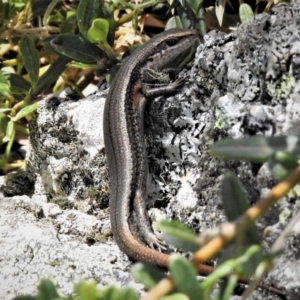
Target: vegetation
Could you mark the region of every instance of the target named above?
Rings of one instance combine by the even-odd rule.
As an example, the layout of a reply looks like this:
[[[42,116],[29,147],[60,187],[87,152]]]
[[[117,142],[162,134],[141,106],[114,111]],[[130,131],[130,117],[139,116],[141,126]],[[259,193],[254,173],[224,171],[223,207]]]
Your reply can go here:
[[[150,25],[153,33],[166,27],[183,27],[190,26],[197,29],[201,37],[209,29],[216,27],[226,32],[235,29],[239,22],[245,22],[254,15],[270,8],[275,2],[258,2],[253,7],[245,3],[234,6],[224,2],[216,7],[213,1],[205,5],[200,1],[174,1],[170,3],[157,0],[150,0],[138,4],[121,0],[111,1],[87,0],[83,1],[17,0],[6,1],[0,0],[0,56],[1,60],[0,81],[0,141],[3,151],[0,157],[0,168],[5,172],[23,166],[23,162],[9,162],[10,152],[18,132],[29,135],[27,124],[34,111],[38,108],[39,102],[46,94],[58,91],[70,85],[80,96],[87,86],[95,80],[95,74],[101,79],[109,79],[114,73],[122,51],[129,50],[131,45],[126,44],[122,48],[113,43],[118,37],[121,41],[125,33],[135,34]],[[254,282],[244,296],[248,295],[262,277],[272,266],[274,259],[280,254],[290,226],[286,230],[279,238],[268,255],[264,254],[254,222],[300,181],[300,168],[298,163],[300,150],[298,136],[272,138],[256,137],[235,141],[221,141],[212,148],[213,154],[228,158],[262,163],[267,161],[274,176],[282,181],[254,206],[250,207],[239,181],[231,174],[226,175],[221,186],[222,202],[229,222],[207,236],[196,237],[190,230],[174,222],[161,222],[158,226],[163,232],[166,241],[183,250],[195,252],[191,262],[182,257],[174,256],[170,264],[170,276],[166,278],[159,270],[139,264],[133,268],[133,276],[151,290],[148,296],[164,299],[208,299],[213,286],[226,275],[230,275],[214,299],[227,299],[234,289],[238,276],[254,276]],[[19,296],[14,299],[138,299],[136,292],[130,289],[121,289],[114,287],[97,289],[95,283],[82,283],[76,286],[74,291],[76,296],[67,298],[59,296],[53,283],[47,280],[40,282],[38,296]],[[196,280],[196,269],[198,265],[210,259],[230,242],[235,242],[237,250],[235,256],[224,263],[204,281],[200,283]],[[290,224],[299,218],[297,213]],[[242,230],[247,230],[247,234],[240,235]],[[173,290],[177,291],[171,295],[166,295]]]
[[[100,79],[105,76],[109,80],[110,75],[114,73],[116,64],[121,53],[132,45],[123,39],[125,34],[130,34],[132,38],[141,28],[152,26],[152,32],[172,27],[192,27],[198,30],[200,36],[204,35],[207,29],[215,27],[228,32],[229,28],[236,28],[239,22],[238,11],[240,10],[241,20],[248,20],[255,13],[271,6],[271,3],[258,4],[252,8],[244,3],[240,7],[232,8],[224,3],[214,9],[214,2],[208,2],[205,14],[203,1],[174,1],[172,4],[161,0],[151,0],[138,4],[133,4],[128,1],[110,1],[88,0],[84,1],[16,0],[5,1],[0,0],[0,57],[2,61],[0,67],[0,144],[4,150],[0,157],[0,168],[5,172],[15,168],[23,166],[23,162],[8,162],[9,157],[13,143],[18,132],[28,135],[27,123],[38,106],[39,100],[48,93],[60,91],[68,85],[82,97],[82,91],[95,79],[95,71]],[[114,39],[118,39],[121,46],[114,45]],[[141,39],[133,39],[139,43]]]

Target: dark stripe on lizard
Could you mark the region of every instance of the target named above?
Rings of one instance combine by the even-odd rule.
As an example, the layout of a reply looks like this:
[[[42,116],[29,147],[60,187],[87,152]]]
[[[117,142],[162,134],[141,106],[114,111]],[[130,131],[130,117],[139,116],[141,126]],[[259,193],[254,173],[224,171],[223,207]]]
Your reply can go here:
[[[147,95],[154,95],[166,93],[176,90],[182,83],[180,80],[167,87],[159,88],[151,93],[145,87],[150,80],[148,70],[158,72],[162,70],[165,65],[193,44],[197,39],[197,31],[188,29],[171,29],[156,36],[136,50],[122,65],[111,85],[105,106],[104,115],[104,138],[109,170],[111,187],[110,205],[111,225],[114,237],[120,249],[133,259],[150,264],[167,267],[171,256],[155,250],[153,246],[159,246],[159,241],[152,232],[145,207],[145,200],[147,191],[146,184],[148,175],[144,136],[144,112]],[[207,275],[213,272],[214,268],[203,264],[197,267],[200,274]],[[283,292],[269,286],[260,284],[260,286],[279,294]],[[240,280],[248,284],[250,280]],[[139,228],[131,228],[137,224]]]

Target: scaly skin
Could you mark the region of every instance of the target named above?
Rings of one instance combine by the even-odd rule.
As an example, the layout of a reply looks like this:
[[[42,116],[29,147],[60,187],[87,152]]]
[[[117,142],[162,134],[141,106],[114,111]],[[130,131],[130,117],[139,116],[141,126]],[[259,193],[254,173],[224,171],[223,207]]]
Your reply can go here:
[[[113,81],[106,101],[104,113],[104,138],[109,170],[111,187],[110,208],[112,233],[120,249],[130,257],[138,261],[165,267],[169,264],[170,256],[155,250],[153,246],[159,246],[159,242],[156,238],[151,229],[145,206],[147,170],[147,160],[145,152],[143,122],[147,92],[143,87],[145,81],[149,81],[149,76],[146,70],[161,71],[166,64],[192,45],[197,39],[197,31],[188,29],[171,29],[156,36],[139,48],[124,62]],[[203,264],[197,267],[200,274],[207,275],[213,272],[214,268]],[[163,94],[177,89],[180,83],[172,88],[160,88],[158,92],[153,94]],[[282,292],[269,286],[261,284],[260,286],[282,295]],[[241,279],[242,282],[249,283],[249,279]],[[145,245],[149,244],[152,248]]]

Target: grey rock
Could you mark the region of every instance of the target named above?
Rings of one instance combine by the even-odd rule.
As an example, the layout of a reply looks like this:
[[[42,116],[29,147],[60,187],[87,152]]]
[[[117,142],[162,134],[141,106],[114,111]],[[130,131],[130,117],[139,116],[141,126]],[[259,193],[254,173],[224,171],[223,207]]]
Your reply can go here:
[[[165,99],[159,98],[152,101],[146,115],[146,135],[150,176],[147,202],[151,208],[154,204],[160,208],[160,213],[153,209],[151,214],[160,219],[160,214],[169,218],[175,218],[199,232],[212,228],[225,220],[219,197],[220,184],[224,174],[229,170],[239,178],[251,203],[255,203],[276,184],[266,166],[240,162],[225,161],[211,156],[209,150],[214,142],[225,137],[236,138],[255,135],[271,136],[292,134],[299,135],[300,127],[299,117],[300,111],[299,95],[300,11],[300,1],[295,1],[291,6],[281,5],[274,8],[272,12],[259,15],[239,27],[237,31],[228,35],[215,31],[205,36],[204,44],[199,46],[192,68],[179,74],[188,78],[182,91]],[[141,292],[141,286],[136,286],[127,272],[131,264],[112,242],[107,208],[109,195],[108,176],[103,149],[102,114],[106,92],[100,92],[81,100],[64,102],[48,99],[44,101],[31,125],[31,151],[27,158],[29,178],[35,182],[35,195],[32,199],[15,197],[1,199],[1,209],[9,218],[2,221],[1,242],[5,261],[0,261],[3,277],[1,284],[7,285],[6,294],[11,290],[11,295],[34,290],[37,279],[41,276],[52,276],[66,295],[72,293],[71,282],[84,278],[94,278],[101,284],[116,282],[122,285],[133,284]],[[291,299],[299,299],[300,294],[299,263],[299,230],[295,229],[285,246],[285,251],[266,278],[267,283],[286,289]],[[286,197],[258,222],[258,227],[263,237],[265,250],[269,250],[296,209],[295,196]],[[257,289],[251,299],[275,299],[276,295]],[[16,217],[16,210],[29,207],[28,211]],[[47,201],[56,204],[51,207]]]
[[[0,248],[1,266],[0,299],[11,299],[16,295],[36,293],[36,286],[41,278],[51,278],[55,282],[61,293],[67,295],[73,292],[73,284],[85,280],[96,280],[100,286],[110,284],[132,286],[136,289],[141,289],[140,285],[134,283],[128,272],[129,261],[125,258],[118,260],[118,255],[122,256],[115,245],[110,242],[91,244],[91,240],[95,241],[101,233],[102,229],[105,233],[105,225],[95,217],[75,210],[63,210],[59,215],[47,217],[40,212],[46,207],[44,201],[34,200],[26,196],[16,196],[12,198],[0,198],[1,215],[0,226]]]

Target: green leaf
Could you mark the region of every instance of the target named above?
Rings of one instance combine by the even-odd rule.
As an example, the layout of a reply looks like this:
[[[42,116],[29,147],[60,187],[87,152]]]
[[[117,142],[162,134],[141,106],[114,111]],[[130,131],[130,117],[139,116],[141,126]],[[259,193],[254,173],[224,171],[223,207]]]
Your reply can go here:
[[[157,228],[163,232],[162,236],[165,241],[169,244],[171,244],[178,248],[188,251],[190,251],[194,252],[199,249],[199,243],[198,243],[196,235],[194,234],[192,230],[191,230],[185,226],[175,221],[165,220],[156,223]]]
[[[221,186],[221,197],[223,205],[228,221],[233,221],[238,218],[244,213],[246,212],[250,205],[240,183],[237,178],[230,173],[227,173],[222,181]],[[259,245],[261,241],[256,225],[252,223],[240,234],[235,238],[234,245],[229,250],[223,252],[223,259],[226,259],[239,256],[243,254],[247,250],[250,245]],[[258,255],[252,257],[251,261],[247,260],[244,264],[240,265],[241,269],[248,275],[252,275],[258,265],[262,259],[261,253],[255,253]]]
[[[227,217],[228,221],[232,222],[246,212],[250,205],[240,183],[237,178],[230,173],[227,173],[224,177],[221,184],[221,198],[225,213]],[[244,232],[238,239],[240,247],[235,248],[237,252],[234,254],[239,254],[244,251],[247,246],[254,244],[260,244],[260,240],[257,228],[254,224],[251,224]]]
[[[99,53],[101,50],[91,43],[82,37],[76,35],[70,34],[63,34],[55,37],[50,43],[53,48],[58,52],[74,60],[86,63],[95,63],[99,57]]]
[[[101,11],[98,17],[105,19],[109,22],[109,32],[106,40],[111,46],[114,44],[115,36],[116,26],[113,13],[110,9],[108,5],[102,5],[101,7]]]
[[[38,109],[38,103],[34,103],[34,104],[29,105],[21,109],[17,114],[17,115],[12,118],[12,121],[15,122],[28,115]]]
[[[8,98],[10,95],[10,85],[8,80],[1,71],[0,69],[0,100],[1,98],[3,99]]]
[[[10,138],[9,139],[9,141],[12,137],[14,133],[14,124],[12,120],[9,120],[8,124],[7,122],[6,133],[6,137]]]
[[[174,293],[174,294],[167,296],[159,298],[161,300],[189,300],[191,299],[186,296],[186,295],[179,293]]]
[[[139,17],[136,9],[135,11],[134,9],[133,14],[133,26],[135,29],[136,30],[138,26],[139,21]]]
[[[108,299],[113,300],[121,300],[122,298],[121,299],[122,294],[120,289],[118,287],[114,286],[109,286],[107,287],[101,291],[101,300],[103,299],[104,300]]]
[[[219,290],[219,294],[217,297],[217,299],[230,299],[230,297],[233,293],[237,282],[237,276],[230,276],[224,280],[225,281],[221,283],[221,289]]]
[[[171,255],[169,266],[170,274],[171,272],[171,277],[175,284],[176,290],[186,295],[191,299],[201,299],[202,292],[199,284],[196,278],[197,276],[197,272],[194,266],[185,258],[179,255]]]
[[[239,270],[241,269],[241,265],[244,265],[247,261],[251,260],[252,257],[262,253],[262,250],[260,246],[256,245],[249,247],[245,253],[241,256],[237,258],[233,259],[229,259],[216,268],[214,272],[207,276],[206,280],[201,283],[201,286],[205,292],[205,295],[208,295],[213,286],[222,278],[226,277],[227,276],[235,270]],[[238,277],[236,274],[232,274],[233,278],[232,280],[236,280],[237,282]],[[243,276],[245,276],[245,273],[243,273]]]
[[[282,151],[277,151],[274,156],[274,158],[277,162],[282,164],[283,165],[287,168],[289,169],[293,169],[298,166],[298,160],[295,156],[290,154],[290,153]],[[299,157],[299,152],[298,155]]]
[[[90,29],[88,30],[87,35],[88,40],[92,42],[93,43],[106,44],[107,37],[109,30],[109,22],[105,19],[101,19],[99,18],[94,20]]]
[[[97,290],[96,283],[97,282],[82,282],[78,284],[77,284],[74,289],[78,296],[79,296],[80,300],[98,300],[99,298],[99,293],[101,293]]]
[[[21,76],[16,74],[10,73],[8,76],[11,87],[11,92],[14,94],[25,94],[28,92],[29,92],[31,86],[30,83]]]
[[[64,57],[58,57],[51,65],[45,73],[40,77],[37,86],[36,92],[37,96],[39,94],[46,89],[53,83],[58,79],[65,69],[68,62],[69,64],[70,60],[71,59]]]
[[[267,161],[269,157],[278,151],[284,151],[293,155],[300,155],[300,141],[298,136],[283,136],[273,137],[255,136],[236,140],[230,139],[225,139],[214,144],[211,149],[212,155],[223,156],[227,158],[239,160],[242,159],[247,161],[258,162],[262,163]]]
[[[0,114],[4,114],[12,111],[11,110],[10,108],[9,108],[0,108]]]
[[[9,139],[6,135],[1,135],[0,138],[0,145],[3,144],[8,143],[6,142],[10,141],[10,137]]]
[[[271,171],[272,175],[276,178],[280,180],[282,180],[288,176],[299,164],[299,162],[298,158],[286,152],[280,151],[278,151],[268,159],[268,166]]]
[[[44,15],[48,7],[52,1],[53,0],[32,0],[31,9],[31,16],[30,16],[32,19],[38,16]]]
[[[244,23],[248,21],[252,18],[253,18],[254,14],[251,7],[249,7],[251,6],[245,3],[242,3],[239,8],[239,15],[242,23]]]
[[[54,299],[59,297],[58,293],[55,286],[51,280],[47,279],[43,279],[38,286],[38,293],[37,300],[54,300]]]
[[[147,287],[149,289],[153,287],[161,280],[165,277],[165,274],[156,267],[148,265],[141,263],[137,263],[132,267],[131,272],[132,276],[136,279],[135,280],[141,283]]]
[[[131,300],[135,300],[139,299],[137,294],[135,290],[131,288],[122,288],[116,296],[114,300],[122,300],[126,299]],[[105,300],[108,298],[104,299]]]
[[[35,47],[33,40],[26,34],[25,34],[20,42],[20,50],[24,65],[29,75],[32,87],[33,87],[33,91],[35,91],[39,73],[39,60],[38,53]]]
[[[83,36],[87,37],[87,33],[94,19],[95,19],[99,16],[99,12],[101,3],[101,1],[97,0],[86,0],[84,1],[80,1],[77,10],[77,20],[80,32]]]
[[[203,41],[203,37],[206,32],[205,19],[206,19],[205,14],[207,14],[210,10],[209,11],[205,11],[204,7],[203,2],[202,0],[191,0],[187,1],[183,0],[179,1],[181,5],[178,5],[177,2],[173,2],[172,8],[176,8],[180,21],[183,25],[179,27],[186,28],[192,28],[196,29],[199,35],[199,39]],[[214,13],[214,17],[215,19],[215,15]]]
[[[166,24],[165,29],[166,30],[173,28],[184,28],[184,24],[183,26],[181,19],[177,16],[174,16],[172,17],[168,20]]]
[[[239,217],[250,207],[249,203],[240,183],[234,175],[228,172],[224,177],[221,184],[221,197],[226,216],[229,222],[233,221]]]
[[[113,300],[121,300],[125,299],[132,300],[137,300],[138,298],[137,293],[131,288],[125,288],[121,289],[115,286],[108,286],[101,289],[97,288],[96,282],[82,282],[75,286],[75,289],[74,289],[80,300],[104,300],[108,299]]]
[[[268,162],[269,168],[272,174],[275,178],[279,180],[283,180],[285,178],[290,174],[290,170],[283,166],[282,164],[278,163],[272,159],[271,158]]]
[[[5,114],[1,113],[0,114],[0,145],[5,143],[9,141],[11,137],[9,134],[9,136],[7,135],[10,130],[9,128],[11,123],[11,119],[6,116]]]
[[[15,137],[15,131],[13,122],[9,119],[9,120],[5,129],[6,133],[6,135],[2,140],[4,143],[5,139],[7,140],[7,144],[6,144],[4,153],[0,155],[0,169],[5,169],[6,164],[11,152],[12,147]]]
[[[6,2],[4,2],[1,0],[0,3],[0,24],[3,24],[5,19],[9,18],[9,15],[8,15],[10,3]]]
[[[97,66],[96,64],[92,64],[94,65],[78,62],[73,61],[69,63],[68,62],[68,66],[69,66],[82,69],[90,69],[92,67],[96,68]]]
[[[77,17],[75,13],[74,12],[70,12],[69,11],[68,16],[65,21],[63,21],[60,27],[60,34],[72,33],[72,34],[76,32],[77,24]]]
[[[42,41],[44,45],[47,49],[60,56],[60,57],[62,56],[61,53],[56,50],[56,47],[54,47],[51,45],[51,41],[55,38],[61,35],[57,34],[53,34],[55,35],[52,35],[45,37]]]
[[[186,5],[188,5],[190,10],[191,9],[194,13],[196,15],[198,15],[200,9],[203,4],[203,0],[189,0]],[[183,2],[182,5],[185,5]]]

